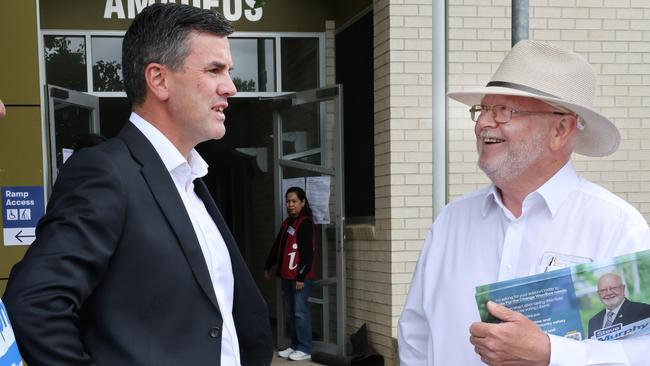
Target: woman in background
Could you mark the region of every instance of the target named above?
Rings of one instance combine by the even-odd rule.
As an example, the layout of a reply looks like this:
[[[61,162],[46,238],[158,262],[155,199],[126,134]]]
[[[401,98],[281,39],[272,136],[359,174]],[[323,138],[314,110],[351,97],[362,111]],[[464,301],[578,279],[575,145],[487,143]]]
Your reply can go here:
[[[277,353],[281,357],[297,361],[311,359],[312,345],[312,326],[308,300],[311,288],[311,281],[315,275],[315,227],[312,220],[312,213],[307,199],[304,190],[298,187],[290,187],[285,194],[285,205],[289,217],[283,221],[280,231],[268,256],[264,270],[264,275],[267,280],[272,278],[271,268],[278,263],[276,273],[281,279],[285,318],[291,335],[291,346]]]

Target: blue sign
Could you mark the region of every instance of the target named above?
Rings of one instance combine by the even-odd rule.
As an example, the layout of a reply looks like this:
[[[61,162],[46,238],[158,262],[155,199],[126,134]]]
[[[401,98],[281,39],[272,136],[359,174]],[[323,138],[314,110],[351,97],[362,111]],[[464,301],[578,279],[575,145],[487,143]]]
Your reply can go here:
[[[4,305],[0,299],[0,366],[22,366],[23,364],[15,339],[13,331]]]
[[[2,187],[0,190],[2,201],[2,210],[4,241],[5,245],[29,245],[35,240],[35,229],[38,222],[44,213],[44,192],[42,186],[24,186],[22,187]]]

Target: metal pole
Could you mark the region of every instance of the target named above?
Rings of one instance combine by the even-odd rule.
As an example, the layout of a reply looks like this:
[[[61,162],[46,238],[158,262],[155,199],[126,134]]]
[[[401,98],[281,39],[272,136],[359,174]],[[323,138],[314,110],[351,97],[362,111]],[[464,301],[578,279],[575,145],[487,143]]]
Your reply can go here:
[[[447,99],[446,95],[447,79],[447,9],[448,1],[433,0],[432,5],[433,10],[432,33],[432,47],[433,51],[432,60],[432,138],[433,144],[432,151],[433,173],[432,201],[433,213],[432,219],[436,218],[439,212],[443,209],[447,202]]]
[[[513,46],[521,40],[528,39],[529,37],[529,0],[512,0],[512,15],[511,19],[512,37],[511,45]]]

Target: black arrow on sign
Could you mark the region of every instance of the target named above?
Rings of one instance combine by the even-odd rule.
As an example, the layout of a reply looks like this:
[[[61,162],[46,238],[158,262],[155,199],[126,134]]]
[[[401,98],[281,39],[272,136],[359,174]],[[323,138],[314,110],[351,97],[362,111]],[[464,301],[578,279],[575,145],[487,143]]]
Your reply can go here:
[[[23,238],[32,237],[32,238],[36,236],[34,235],[21,235],[22,231],[21,229],[15,236],[16,239],[22,243],[23,241],[20,239]]]

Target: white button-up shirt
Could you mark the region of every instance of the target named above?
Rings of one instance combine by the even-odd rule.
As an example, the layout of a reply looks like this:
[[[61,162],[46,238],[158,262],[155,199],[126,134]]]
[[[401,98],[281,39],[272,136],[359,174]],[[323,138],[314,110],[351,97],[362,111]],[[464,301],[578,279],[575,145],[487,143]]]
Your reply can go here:
[[[143,133],[152,144],[168,170],[173,180],[190,218],[206,263],[223,321],[221,344],[221,366],[240,365],[239,345],[232,313],[233,305],[234,278],[228,249],[216,225],[207,211],[203,202],[194,191],[194,179],[205,176],[209,166],[194,149],[191,153],[187,161],[178,150],[159,130],[136,114],[132,113],[129,120]]]
[[[406,302],[398,327],[399,357],[403,366],[420,365],[483,365],[469,341],[469,328],[472,322],[481,321],[474,295],[476,286],[543,272],[548,264],[549,253],[557,253],[566,258],[596,260],[650,248],[650,242],[639,239],[641,234],[648,229],[647,223],[638,211],[617,196],[577,175],[570,161],[548,181],[524,200],[520,217],[515,217],[504,205],[496,187],[492,185],[464,196],[449,204],[434,222],[427,236],[415,270]],[[551,365],[630,365],[636,354],[643,355],[642,362],[647,362],[646,350],[650,347],[650,338],[645,336],[625,341],[598,342],[594,341],[579,341],[551,335]]]

